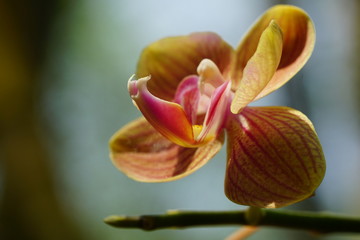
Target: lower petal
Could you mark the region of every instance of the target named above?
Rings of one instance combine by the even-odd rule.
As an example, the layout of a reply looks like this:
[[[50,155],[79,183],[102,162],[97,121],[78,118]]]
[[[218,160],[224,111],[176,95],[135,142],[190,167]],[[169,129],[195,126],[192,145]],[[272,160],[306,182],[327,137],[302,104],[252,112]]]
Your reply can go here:
[[[247,107],[239,115],[235,115],[228,123],[228,157],[225,184],[225,193],[229,199],[239,204],[259,207],[276,208],[286,206],[300,201],[312,196],[324,177],[326,164],[319,140],[311,122],[306,116],[294,109],[283,107]]]
[[[143,117],[128,124],[114,134],[110,141],[110,157],[115,166],[131,178],[138,181],[147,182],[163,182],[175,180],[186,176],[192,173],[201,167],[206,163],[221,149],[223,142],[223,134],[215,140],[199,148],[188,148],[182,147],[171,142],[156,131]]]

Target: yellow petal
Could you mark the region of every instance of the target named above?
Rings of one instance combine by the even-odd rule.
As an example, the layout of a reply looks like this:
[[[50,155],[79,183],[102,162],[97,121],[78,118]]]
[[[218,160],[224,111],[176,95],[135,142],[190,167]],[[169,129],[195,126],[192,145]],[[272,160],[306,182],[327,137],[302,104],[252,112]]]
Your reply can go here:
[[[138,181],[147,182],[162,182],[175,180],[186,176],[192,173],[201,167],[206,163],[220,150],[223,143],[223,135],[208,144],[198,148],[184,148],[169,141],[154,129],[143,117],[128,124],[114,134],[110,141],[110,157],[115,166],[131,178]]]
[[[253,55],[256,50],[261,34],[271,21],[274,20],[278,23],[283,33],[283,41],[284,39],[282,55],[278,68],[273,77],[267,86],[256,98],[256,100],[270,93],[283,85],[300,70],[307,61],[313,50],[315,43],[315,31],[313,23],[307,13],[298,7],[287,5],[277,5],[266,11],[258,20],[249,31],[239,45],[237,49],[237,54],[233,72],[233,85],[235,90],[243,74],[243,70],[249,60]]]
[[[197,68],[200,62],[206,58],[212,60],[218,67],[223,75],[230,71],[230,62],[233,55],[233,49],[215,33],[203,32],[205,33],[194,33],[186,36],[182,36],[165,38],[153,43],[144,49],[140,57],[136,75],[139,78],[151,75],[152,79],[149,83],[149,90],[156,96],[169,101],[173,99],[177,86],[183,78],[190,75],[197,74]]]
[[[238,204],[267,208],[276,208],[286,206],[303,200],[312,196],[324,177],[326,165],[321,145],[312,124],[308,118],[297,110],[284,107],[247,107],[228,123],[228,157],[225,184],[225,192],[228,198]]]
[[[281,56],[283,43],[282,34],[281,30],[275,21],[271,21],[269,25],[262,34],[256,50],[253,56],[249,60],[243,72],[243,76],[237,87],[234,98],[231,105],[231,112],[235,114],[239,113],[242,109],[256,98],[259,94],[266,87],[273,76],[279,64]]]

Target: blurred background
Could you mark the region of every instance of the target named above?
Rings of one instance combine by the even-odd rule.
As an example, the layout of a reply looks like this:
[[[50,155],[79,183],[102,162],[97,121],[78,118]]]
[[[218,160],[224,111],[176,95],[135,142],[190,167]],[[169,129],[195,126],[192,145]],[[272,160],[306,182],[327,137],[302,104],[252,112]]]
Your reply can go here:
[[[288,106],[301,110],[313,121],[323,146],[327,162],[327,174],[315,197],[290,207],[294,209],[329,211],[360,216],[360,127],[359,103],[360,99],[360,1],[353,0],[341,1],[329,0],[305,1],[185,0],[180,1],[152,0],[145,1],[135,0],[80,0],[76,1],[50,0],[0,0],[0,240],[55,240],[59,239],[90,240],[154,239],[158,240],[203,239],[223,239],[238,228],[235,227],[201,228],[182,230],[163,230],[152,232],[137,230],[115,229],[103,223],[103,218],[112,214],[139,214],[162,213],[169,209],[208,210],[244,209],[229,201],[222,192],[225,169],[225,150],[200,170],[190,176],[175,182],[156,184],[139,183],[129,179],[114,167],[108,157],[108,138],[124,124],[141,115],[131,103],[127,90],[127,80],[134,72],[140,52],[147,44],[167,36],[182,35],[197,31],[215,31],[235,47],[252,22],[270,6],[280,3],[293,4],[305,9],[313,19],[317,30],[317,43],[312,57],[300,73],[280,90],[254,104]],[[249,239],[360,239],[359,235],[338,235],[324,236],[286,229],[264,228]]]

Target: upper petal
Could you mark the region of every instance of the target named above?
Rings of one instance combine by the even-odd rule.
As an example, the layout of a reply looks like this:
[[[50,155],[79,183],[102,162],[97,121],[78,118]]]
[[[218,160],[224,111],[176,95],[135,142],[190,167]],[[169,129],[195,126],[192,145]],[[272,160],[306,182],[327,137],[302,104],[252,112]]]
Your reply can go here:
[[[254,54],[247,63],[244,69],[242,78],[238,85],[233,99],[231,105],[231,112],[235,114],[239,113],[242,109],[251,102],[266,88],[273,76],[279,64],[281,56],[283,44],[283,38],[281,30],[276,22],[272,20],[267,28],[263,32],[261,36],[256,50]]]
[[[206,58],[211,59],[219,68],[223,75],[230,71],[230,62],[233,55],[233,49],[215,33],[205,32],[203,33],[194,33],[186,36],[182,36],[165,38],[153,43],[144,49],[140,57],[136,73],[137,77],[142,77],[151,75],[152,79],[148,86],[150,91],[156,96],[166,100],[172,100],[174,96],[177,86],[182,79],[189,75],[197,74],[197,67],[201,61]]]
[[[158,133],[143,117],[128,124],[114,134],[110,141],[110,156],[114,165],[131,178],[139,181],[148,182],[162,182],[175,180],[188,175],[200,168],[206,163],[220,150],[223,143],[223,135],[204,146],[197,148],[185,148],[171,142]]]
[[[257,48],[258,42],[262,33],[267,27],[272,20],[275,20],[279,25],[283,33],[283,41],[284,39],[282,55],[278,68],[270,82],[256,98],[256,100],[270,93],[278,88],[288,81],[293,76],[298,72],[307,61],[313,50],[315,42],[315,31],[314,26],[310,18],[305,11],[297,7],[288,5],[278,5],[271,8],[264,13],[248,32],[239,45],[236,51],[236,56],[233,67],[233,80],[235,85],[237,85],[242,77],[244,68],[249,60],[253,55]]]
[[[312,196],[324,177],[326,164],[320,143],[312,124],[308,118],[297,110],[285,107],[247,107],[240,114],[235,116],[228,124],[228,157],[225,184],[225,193],[229,199],[239,204],[260,207],[282,207],[305,199]]]

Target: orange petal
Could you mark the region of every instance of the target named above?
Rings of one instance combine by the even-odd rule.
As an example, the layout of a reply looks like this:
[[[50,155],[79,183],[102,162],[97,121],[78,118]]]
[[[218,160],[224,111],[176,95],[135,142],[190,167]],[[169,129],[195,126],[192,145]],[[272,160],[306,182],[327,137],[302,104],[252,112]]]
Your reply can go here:
[[[239,113],[244,107],[254,100],[259,93],[265,88],[273,76],[279,64],[281,56],[283,43],[282,34],[281,30],[275,21],[271,21],[269,25],[262,34],[256,50],[253,56],[249,60],[243,72],[243,76],[237,87],[234,98],[231,104],[231,112],[235,114]]]
[[[243,70],[249,60],[253,55],[256,50],[261,34],[271,21],[274,20],[278,23],[283,33],[283,41],[284,39],[282,55],[279,66],[275,74],[267,86],[256,98],[256,100],[270,93],[283,85],[300,70],[307,61],[313,50],[315,42],[315,31],[314,26],[310,18],[305,11],[297,7],[288,5],[277,5],[266,11],[253,26],[242,41],[237,49],[237,57],[234,65],[233,80],[234,88],[238,84],[243,74]]]
[[[225,184],[225,192],[228,198],[238,204],[260,207],[275,208],[286,206],[300,201],[312,196],[324,177],[326,165],[321,145],[312,124],[308,118],[297,110],[285,107],[247,107],[238,115],[231,120],[228,125],[228,157]]]
[[[201,167],[206,163],[220,150],[223,143],[223,135],[214,141],[198,148],[184,148],[169,141],[156,131],[143,117],[128,124],[114,134],[110,141],[110,156],[114,165],[120,170],[133,179],[144,182],[162,182],[176,180],[192,173]]]
[[[140,78],[151,75],[152,80],[149,84],[149,90],[156,96],[166,100],[172,100],[174,96],[177,86],[182,79],[189,75],[197,74],[197,67],[201,61],[206,58],[211,59],[219,68],[224,75],[230,70],[230,63],[233,53],[232,47],[225,42],[216,33],[206,33],[194,33],[186,36],[182,36],[165,38],[153,43],[143,50],[139,61],[136,75]]]

